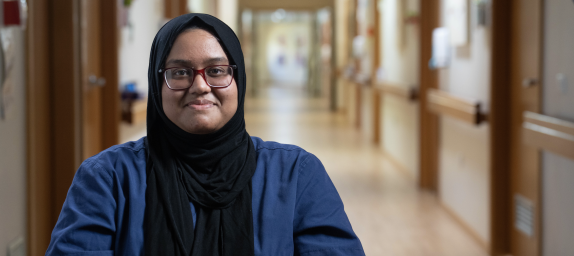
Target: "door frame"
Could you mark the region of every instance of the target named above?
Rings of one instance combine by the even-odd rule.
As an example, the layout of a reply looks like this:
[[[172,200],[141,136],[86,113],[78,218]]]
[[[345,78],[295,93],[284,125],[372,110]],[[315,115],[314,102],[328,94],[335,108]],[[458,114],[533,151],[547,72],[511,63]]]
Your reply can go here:
[[[381,15],[378,0],[373,0],[373,4],[372,6],[374,13],[374,50],[373,52],[374,56],[373,61],[371,81],[373,102],[373,134],[372,138],[373,142],[377,145],[385,145],[382,141],[383,134],[384,134],[381,130],[383,117],[384,111],[381,111],[381,107],[384,106],[383,98],[384,96],[377,88],[377,70],[380,68],[382,60],[381,55],[382,50],[381,47],[381,38],[382,36],[380,22],[381,24]]]
[[[78,67],[80,62],[79,40],[79,1],[69,0],[56,1],[38,0],[28,2],[29,21],[26,33],[27,111],[27,189],[27,251],[29,255],[44,255],[50,240],[50,236],[59,214],[75,172],[82,160],[81,156],[80,115],[81,103],[80,71]],[[102,129],[104,133],[103,142],[104,148],[117,144],[120,115],[119,109],[118,76],[119,68],[118,64],[119,34],[117,14],[120,2],[113,0],[101,1],[102,17],[100,27],[102,31],[102,52],[107,53],[102,56],[103,74],[107,81],[103,91],[102,109],[103,113]]]
[[[421,12],[420,17],[420,62],[419,60],[420,69],[419,86],[420,84],[419,107],[419,127],[420,149],[419,158],[420,156],[420,167],[419,188],[437,193],[439,188],[438,179],[439,172],[438,165],[439,156],[438,152],[439,148],[439,118],[437,115],[427,111],[427,91],[430,89],[438,89],[438,71],[429,69],[428,63],[432,56],[432,34],[434,29],[439,26],[440,16],[440,0],[420,0],[420,8]]]
[[[543,0],[514,0],[512,1],[492,1],[492,37],[490,111],[489,115],[490,151],[490,181],[491,185],[490,196],[490,231],[491,241],[489,251],[490,255],[501,255],[530,256],[541,255],[542,236],[541,229],[541,200],[540,153],[536,148],[524,146],[522,142],[522,133],[523,111],[540,112],[541,86],[540,81],[534,86],[525,89],[522,84],[522,78],[533,77],[541,81],[542,72]],[[532,201],[534,206],[533,237],[527,237],[514,228],[515,205],[513,198],[518,192]]]
[[[512,78],[511,74],[512,68],[512,41],[513,1],[491,1],[492,15],[492,46],[490,68],[491,75],[490,90],[490,112],[488,117],[489,127],[489,136],[490,144],[489,149],[490,161],[489,165],[490,181],[490,243],[489,254],[494,255],[504,255],[510,253],[511,235],[511,208],[512,204],[510,187],[511,182],[512,128],[511,120],[512,114],[512,89]]]
[[[26,70],[27,74],[26,97],[27,106],[26,110],[27,144],[27,176],[26,180],[27,186],[27,213],[26,220],[27,224],[26,241],[28,255],[42,255],[49,244],[51,231],[53,225],[51,207],[51,166],[52,162],[51,155],[51,119],[50,74],[49,70],[50,62],[50,39],[49,4],[47,0],[39,0],[28,2],[28,27],[26,33]]]
[[[533,146],[524,145],[522,139],[523,111],[530,111],[540,114],[541,110],[543,51],[544,0],[514,0],[512,8],[514,14],[512,20],[512,41],[511,84],[511,102],[512,106],[511,125],[512,132],[511,179],[507,184],[510,188],[509,220],[508,231],[510,235],[510,253],[517,256],[530,256],[541,255],[542,250],[542,234],[541,159],[540,150]],[[516,210],[512,199],[517,194],[531,201],[533,208],[533,235],[529,237],[518,231],[514,226],[515,214]],[[524,78],[533,78],[537,81],[531,86],[524,88],[522,82]]]
[[[164,0],[164,14],[165,18],[170,19],[172,19],[179,16],[184,14],[189,13],[187,2],[187,0]],[[215,7],[216,13],[217,11],[217,7],[218,1],[214,1]]]

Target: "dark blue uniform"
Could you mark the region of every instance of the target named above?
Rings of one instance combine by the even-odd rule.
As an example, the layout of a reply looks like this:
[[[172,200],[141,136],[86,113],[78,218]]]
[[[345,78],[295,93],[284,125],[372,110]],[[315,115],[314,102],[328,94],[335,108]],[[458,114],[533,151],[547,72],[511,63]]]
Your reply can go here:
[[[360,241],[354,233],[344,210],[343,204],[333,184],[320,161],[317,157],[296,146],[263,141],[256,137],[252,137],[257,153],[257,167],[252,180],[252,200],[255,255],[267,256],[310,255],[364,255]],[[142,138],[137,141],[114,146],[84,161],[76,173],[52,236],[47,255],[143,255],[143,230],[145,203],[146,177],[146,152]],[[194,204],[190,203],[190,208],[195,222]]]

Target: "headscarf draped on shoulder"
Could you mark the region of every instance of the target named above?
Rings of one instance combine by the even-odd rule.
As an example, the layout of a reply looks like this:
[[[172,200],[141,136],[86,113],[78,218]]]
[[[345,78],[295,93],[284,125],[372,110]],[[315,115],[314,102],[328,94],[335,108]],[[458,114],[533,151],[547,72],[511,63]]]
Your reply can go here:
[[[256,167],[256,154],[253,143],[245,129],[244,112],[244,101],[246,89],[246,82],[243,53],[237,36],[227,25],[215,17],[204,14],[187,14],[173,19],[164,25],[157,34],[152,44],[148,74],[149,86],[147,117],[147,181],[144,227],[144,250],[147,255],[254,255],[251,179]],[[191,134],[183,130],[168,119],[163,110],[161,93],[164,80],[159,70],[164,68],[166,59],[178,35],[190,27],[199,27],[213,34],[219,41],[229,60],[231,65],[237,65],[237,72],[234,76],[238,91],[238,108],[231,120],[215,133],[203,135]],[[190,201],[195,205],[197,217],[194,229]]]

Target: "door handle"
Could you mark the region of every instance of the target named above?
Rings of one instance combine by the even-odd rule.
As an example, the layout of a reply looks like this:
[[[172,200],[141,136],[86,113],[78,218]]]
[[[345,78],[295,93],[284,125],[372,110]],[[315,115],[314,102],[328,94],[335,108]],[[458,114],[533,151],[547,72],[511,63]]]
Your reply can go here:
[[[103,86],[106,84],[106,79],[102,77],[99,77],[99,78],[95,75],[91,75],[88,77],[88,81],[90,85],[102,87]]]
[[[532,87],[536,85],[537,83],[538,85],[538,80],[535,78],[525,78],[524,80],[523,78],[522,85],[525,89],[526,88]]]

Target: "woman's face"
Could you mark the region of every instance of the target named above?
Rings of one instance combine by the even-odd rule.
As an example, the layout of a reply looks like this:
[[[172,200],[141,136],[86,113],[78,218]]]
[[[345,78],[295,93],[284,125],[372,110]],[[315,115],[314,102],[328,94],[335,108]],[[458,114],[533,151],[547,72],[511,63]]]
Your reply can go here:
[[[211,88],[199,74],[197,74],[191,87],[185,90],[172,90],[168,88],[164,79],[162,87],[162,102],[164,113],[176,125],[187,132],[194,134],[206,134],[215,132],[224,126],[234,115],[238,106],[238,93],[235,78],[227,88]],[[181,33],[177,38],[166,61],[165,68],[180,67],[191,68],[199,70],[212,65],[230,65],[225,53],[215,37],[205,30],[199,29],[192,29]]]

